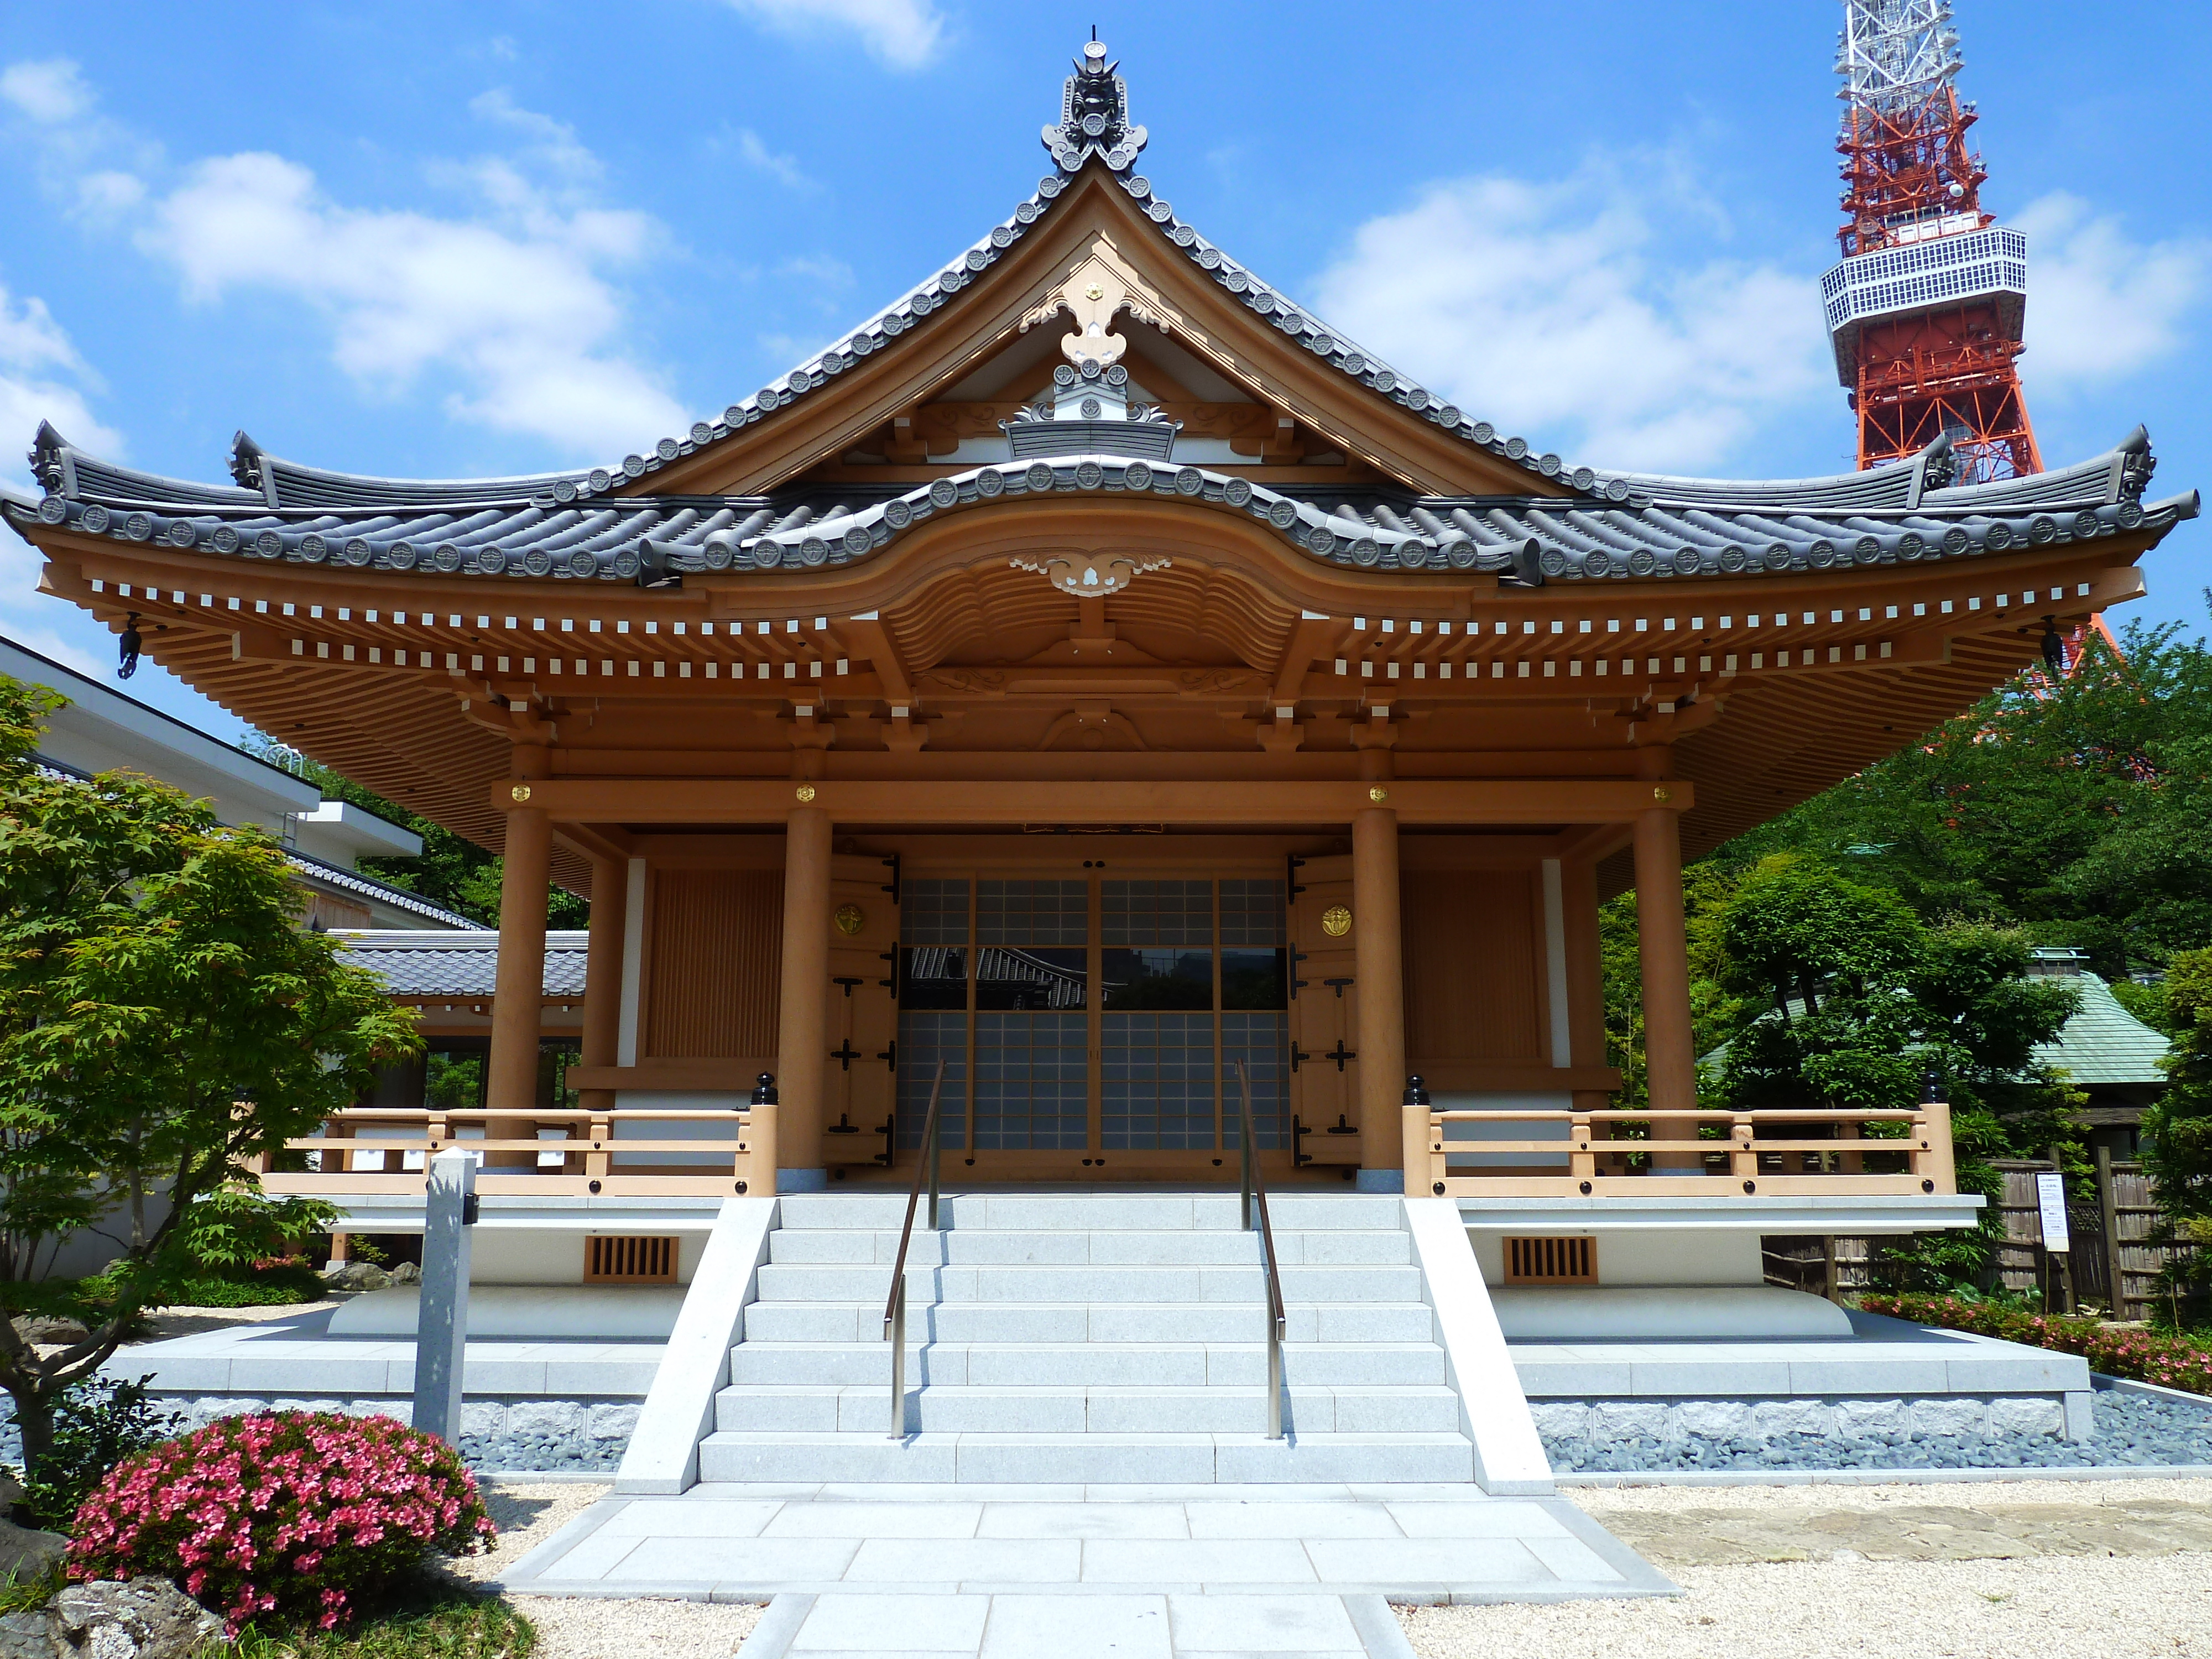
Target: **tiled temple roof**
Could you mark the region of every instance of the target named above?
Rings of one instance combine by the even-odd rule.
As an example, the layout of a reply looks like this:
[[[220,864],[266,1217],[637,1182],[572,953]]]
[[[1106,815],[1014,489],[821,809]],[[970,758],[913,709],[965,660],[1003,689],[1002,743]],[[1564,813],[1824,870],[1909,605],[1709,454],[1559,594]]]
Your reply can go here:
[[[925,519],[1046,493],[1097,491],[1181,500],[1259,520],[1312,557],[1370,568],[1482,569],[1531,585],[1549,579],[1783,574],[1840,566],[1972,556],[2143,528],[2162,531],[2198,510],[2193,493],[2148,505],[2141,499],[2154,464],[2141,428],[2106,456],[2038,477],[1959,488],[1947,440],[1905,464],[1836,477],[1741,483],[1596,471],[1541,453],[1438,398],[1266,283],[1179,217],[1133,167],[1146,132],[1128,122],[1127,88],[1102,52],[1087,48],[1064,94],[1061,119],[1042,131],[1055,167],[1011,214],[939,272],[759,392],[611,467],[499,480],[399,480],[332,472],[277,459],[240,433],[230,460],[234,485],[212,486],[161,477],[98,461],[42,426],[30,460],[46,497],[35,507],[0,502],[7,517],[237,557],[346,564],[398,572],[663,582],[690,572],[838,567],[871,556]],[[918,326],[1048,215],[1085,167],[1100,165],[1179,255],[1286,337],[1369,392],[1571,493],[1465,498],[1260,483],[1217,471],[1103,452],[987,465],[921,484],[810,488],[736,497],[611,493],[779,413]]]
[[[344,960],[377,973],[393,997],[481,999],[495,994],[498,951],[497,932],[473,929],[465,932],[332,930],[331,937],[342,942]],[[584,993],[587,934],[584,932],[555,930],[547,933],[542,992],[547,999],[581,998]]]
[[[909,528],[947,512],[981,509],[1042,494],[1098,493],[1182,501],[1264,522],[1309,556],[1355,568],[1489,570],[1518,580],[1778,574],[1840,567],[1978,556],[2145,528],[2160,532],[2199,510],[2194,492],[2155,503],[2141,500],[2154,463],[2141,429],[2109,454],[2060,471],[1969,487],[1924,488],[1921,463],[1837,478],[1766,483],[1615,477],[1623,495],[1449,497],[1329,486],[1262,484],[1218,471],[1103,454],[991,464],[911,486],[811,486],[764,496],[628,496],[564,501],[538,492],[543,478],[427,484],[360,478],[354,504],[284,501],[273,508],[258,492],[223,491],[88,462],[42,428],[40,476],[68,479],[36,506],[0,502],[8,517],[234,558],[360,566],[425,576],[450,574],[659,583],[689,573],[842,567],[873,556]]]

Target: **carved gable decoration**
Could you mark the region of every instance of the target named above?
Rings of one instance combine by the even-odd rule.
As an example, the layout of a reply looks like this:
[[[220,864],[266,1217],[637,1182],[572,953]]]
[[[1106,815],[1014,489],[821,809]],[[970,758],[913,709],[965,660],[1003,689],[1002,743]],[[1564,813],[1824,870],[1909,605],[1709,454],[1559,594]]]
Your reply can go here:
[[[1081,599],[1101,599],[1124,590],[1138,574],[1170,567],[1171,560],[1166,556],[1121,553],[1084,554],[1072,550],[1046,555],[1013,556],[1009,562],[1011,568],[1046,575],[1054,587]]]
[[[1061,341],[1062,352],[1078,369],[1095,362],[1102,370],[1119,362],[1127,347],[1126,337],[1110,331],[1110,323],[1125,309],[1133,321],[1155,326],[1166,335],[1182,318],[1121,256],[1109,242],[1100,235],[1044,299],[1024,316],[1018,329],[1024,333],[1064,312],[1074,319],[1077,330]]]

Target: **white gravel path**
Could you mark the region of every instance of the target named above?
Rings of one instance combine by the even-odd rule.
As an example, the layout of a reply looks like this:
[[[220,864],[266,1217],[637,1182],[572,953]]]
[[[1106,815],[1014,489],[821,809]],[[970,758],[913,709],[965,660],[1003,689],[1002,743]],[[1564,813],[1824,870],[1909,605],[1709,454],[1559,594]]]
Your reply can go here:
[[[709,1604],[648,1599],[604,1599],[517,1595],[509,1600],[539,1631],[538,1659],[634,1659],[648,1653],[654,1659],[729,1659],[757,1623],[763,1608],[754,1604]],[[489,1554],[450,1561],[452,1570],[473,1581],[489,1580],[608,1493],[609,1486],[593,1483],[540,1482],[508,1479],[483,1482],[487,1507],[501,1530],[498,1549]]]
[[[1677,1513],[1750,1508],[1819,1511],[1871,1511],[1894,1505],[1934,1505],[1984,1510],[2009,1509],[2045,1504],[2118,1505],[2140,1502],[2179,1501],[2212,1505],[2212,1480],[2126,1479],[2108,1480],[2014,1480],[1981,1481],[1713,1486],[1662,1486],[1562,1488],[1563,1495],[1602,1523],[1610,1515],[1644,1512]]]
[[[2074,1558],[2010,1561],[1796,1564],[1679,1569],[1673,1574],[1689,1593],[1679,1601],[1397,1609],[1402,1625],[1419,1659],[1492,1659],[1500,1655],[1540,1655],[1547,1659],[1831,1659],[1838,1653],[1893,1659],[2194,1659],[2212,1655],[2212,1553],[2145,1558]]]

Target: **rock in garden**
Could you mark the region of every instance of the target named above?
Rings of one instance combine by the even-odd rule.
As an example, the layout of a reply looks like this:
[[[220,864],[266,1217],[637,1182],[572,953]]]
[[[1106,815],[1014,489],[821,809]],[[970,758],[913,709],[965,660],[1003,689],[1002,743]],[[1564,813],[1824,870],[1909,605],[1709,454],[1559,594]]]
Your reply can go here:
[[[58,1593],[46,1608],[54,1655],[74,1659],[191,1659],[225,1634],[222,1620],[163,1578],[143,1576],[125,1583],[97,1581],[70,1586]]]
[[[325,1269],[322,1276],[326,1285],[331,1290],[343,1291],[367,1291],[386,1288],[392,1281],[392,1275],[375,1265],[364,1261],[350,1261],[332,1265]]]
[[[0,1519],[0,1583],[34,1579],[41,1577],[65,1553],[69,1540],[63,1535],[52,1532],[26,1528]]]
[[[418,1265],[411,1262],[402,1262],[392,1268],[389,1275],[391,1283],[396,1285],[417,1285],[421,1284],[421,1270]]]
[[[14,1324],[18,1336],[27,1342],[43,1345],[69,1345],[86,1340],[88,1335],[88,1328],[80,1321],[60,1316],[26,1316],[15,1318]]]

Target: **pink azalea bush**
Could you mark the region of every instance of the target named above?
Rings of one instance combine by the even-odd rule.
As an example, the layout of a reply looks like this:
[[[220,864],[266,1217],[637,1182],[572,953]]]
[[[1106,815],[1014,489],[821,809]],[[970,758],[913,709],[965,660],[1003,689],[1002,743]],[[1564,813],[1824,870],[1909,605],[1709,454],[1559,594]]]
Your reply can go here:
[[[331,1629],[355,1616],[356,1593],[390,1588],[432,1552],[464,1555],[489,1546],[495,1534],[473,1479],[453,1448],[388,1418],[284,1411],[227,1418],[117,1464],[79,1508],[68,1559],[71,1578],[126,1579],[146,1573],[167,1577],[224,1618],[232,1633],[263,1613]]]
[[[2212,1352],[2189,1338],[2105,1326],[2097,1320],[2036,1314],[1940,1294],[1865,1295],[1859,1304],[1865,1311],[2080,1354],[2100,1373],[2212,1396]]]

